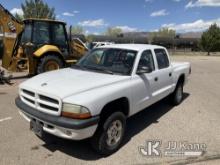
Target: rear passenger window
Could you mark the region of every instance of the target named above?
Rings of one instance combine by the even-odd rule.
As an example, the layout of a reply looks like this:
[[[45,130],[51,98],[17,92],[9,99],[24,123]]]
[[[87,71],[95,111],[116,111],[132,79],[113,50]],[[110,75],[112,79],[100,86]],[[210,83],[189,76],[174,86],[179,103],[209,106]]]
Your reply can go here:
[[[161,69],[169,67],[169,62],[167,54],[165,50],[163,49],[155,49],[155,51],[154,49],[155,53],[158,65],[158,68]]]

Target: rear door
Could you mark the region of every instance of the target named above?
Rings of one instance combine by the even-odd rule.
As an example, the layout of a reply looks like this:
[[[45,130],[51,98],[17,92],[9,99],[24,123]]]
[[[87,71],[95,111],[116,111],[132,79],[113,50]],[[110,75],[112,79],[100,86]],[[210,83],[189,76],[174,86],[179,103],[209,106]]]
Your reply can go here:
[[[155,83],[157,84],[157,88],[152,95],[154,97],[155,101],[157,101],[163,98],[171,93],[172,89],[172,80],[173,82],[172,75],[172,68],[170,64],[169,57],[168,59],[168,54],[166,50],[162,48],[158,48],[160,49],[154,49],[155,56],[157,64],[157,66],[155,78]]]

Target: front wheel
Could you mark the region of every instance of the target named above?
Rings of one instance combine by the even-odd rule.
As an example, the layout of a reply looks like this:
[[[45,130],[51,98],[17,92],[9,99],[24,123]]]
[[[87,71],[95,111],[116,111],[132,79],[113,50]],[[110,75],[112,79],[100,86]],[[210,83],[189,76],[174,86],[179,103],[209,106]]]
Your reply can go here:
[[[59,69],[63,68],[63,63],[61,59],[58,56],[54,55],[48,55],[40,59],[39,63],[37,67],[37,74],[38,74],[50,71]]]
[[[125,115],[121,112],[115,112],[109,116],[104,122],[103,124],[99,125],[99,126],[95,134],[92,138],[91,141],[92,147],[99,153],[105,155],[109,155],[113,153],[119,149],[120,147],[124,136],[126,124],[126,119]]]

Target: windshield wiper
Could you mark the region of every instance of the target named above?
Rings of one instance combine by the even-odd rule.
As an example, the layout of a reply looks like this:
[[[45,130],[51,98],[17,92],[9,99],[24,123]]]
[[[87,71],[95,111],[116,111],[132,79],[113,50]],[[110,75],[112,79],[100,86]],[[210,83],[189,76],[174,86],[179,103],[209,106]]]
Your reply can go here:
[[[104,72],[109,74],[113,74],[115,73],[107,69],[101,68],[90,66],[84,66],[85,68],[98,71]]]

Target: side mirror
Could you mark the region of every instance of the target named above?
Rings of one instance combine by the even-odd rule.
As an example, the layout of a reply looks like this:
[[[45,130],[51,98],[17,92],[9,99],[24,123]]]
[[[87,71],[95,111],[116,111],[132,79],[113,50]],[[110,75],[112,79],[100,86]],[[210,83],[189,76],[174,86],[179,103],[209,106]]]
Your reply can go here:
[[[152,71],[152,69],[148,67],[144,66],[140,66],[140,68],[139,66],[136,73],[139,75],[147,73],[151,73]]]

